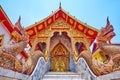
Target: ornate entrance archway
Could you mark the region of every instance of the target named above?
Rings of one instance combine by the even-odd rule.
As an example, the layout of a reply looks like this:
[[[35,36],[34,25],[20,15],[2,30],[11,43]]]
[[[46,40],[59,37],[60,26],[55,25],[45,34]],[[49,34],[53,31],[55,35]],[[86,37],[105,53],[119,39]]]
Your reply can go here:
[[[50,64],[51,62],[50,67],[50,71],[59,72],[65,72],[70,71],[70,53],[69,52],[62,43],[58,43],[54,48],[50,54]]]

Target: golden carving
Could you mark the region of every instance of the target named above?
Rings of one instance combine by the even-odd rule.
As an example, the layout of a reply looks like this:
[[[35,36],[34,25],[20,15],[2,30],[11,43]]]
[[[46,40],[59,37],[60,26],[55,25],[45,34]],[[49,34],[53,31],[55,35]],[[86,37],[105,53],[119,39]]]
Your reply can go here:
[[[65,62],[60,60],[63,60],[61,58],[63,57],[58,57],[58,59],[55,64],[55,71],[58,72],[64,72],[65,70]]]
[[[2,51],[0,49],[0,57],[2,55]]]
[[[69,27],[67,28],[71,27],[65,22],[61,19],[60,19],[54,23],[51,27],[55,27],[56,28],[57,27],[62,28],[66,28]]]
[[[94,35],[94,32],[91,30],[89,30],[88,33],[90,35]]]
[[[16,31],[14,31],[10,34],[17,40],[15,41],[19,41],[22,40],[21,35],[20,37],[20,33],[19,35]]]
[[[33,30],[29,30],[31,31],[28,31],[28,35],[32,35],[33,34]]]
[[[42,24],[38,26],[38,30],[40,30],[44,27],[43,26]]]
[[[47,22],[46,21],[44,23],[46,29],[47,25]]]
[[[85,29],[80,25],[78,25],[78,29],[81,30]]]
[[[69,62],[70,64],[70,54],[66,48],[60,43],[58,45],[54,47],[53,51],[50,53],[50,58],[51,56],[50,61],[51,62],[50,69],[51,71],[60,72],[69,71],[70,69]]]
[[[52,30],[51,32],[50,28],[49,28],[45,30],[40,32],[41,33],[36,34],[39,36],[51,36]]]
[[[74,27],[75,28],[76,27],[76,23],[77,23],[75,20],[73,28]]]
[[[48,23],[49,25],[52,21],[51,17],[48,21]]]
[[[71,25],[72,23],[73,25],[73,20],[72,19],[69,20]]]
[[[55,17],[56,18],[58,18],[58,12]]]
[[[0,35],[0,47],[3,43],[4,39],[4,34],[2,35]]]
[[[81,32],[80,32],[72,27],[70,31],[69,30],[68,34],[69,32],[72,37],[75,36],[79,36],[83,37],[83,33]],[[73,32],[74,32],[74,33],[73,34]]]

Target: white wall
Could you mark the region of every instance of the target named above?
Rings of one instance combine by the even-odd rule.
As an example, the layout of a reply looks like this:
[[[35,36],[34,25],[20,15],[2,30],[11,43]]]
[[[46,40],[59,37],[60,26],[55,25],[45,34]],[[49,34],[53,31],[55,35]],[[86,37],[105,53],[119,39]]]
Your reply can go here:
[[[10,34],[3,23],[0,23],[0,35],[3,34],[4,34],[4,38],[3,45],[9,44],[8,43],[8,42],[10,39]]]

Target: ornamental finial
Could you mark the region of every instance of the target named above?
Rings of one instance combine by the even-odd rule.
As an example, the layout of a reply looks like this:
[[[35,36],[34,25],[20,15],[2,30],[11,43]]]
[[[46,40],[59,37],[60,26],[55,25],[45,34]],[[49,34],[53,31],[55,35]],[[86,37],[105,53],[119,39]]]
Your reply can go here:
[[[61,3],[60,1],[59,8],[60,10],[61,8]]]
[[[109,16],[107,16],[107,25],[110,25]]]

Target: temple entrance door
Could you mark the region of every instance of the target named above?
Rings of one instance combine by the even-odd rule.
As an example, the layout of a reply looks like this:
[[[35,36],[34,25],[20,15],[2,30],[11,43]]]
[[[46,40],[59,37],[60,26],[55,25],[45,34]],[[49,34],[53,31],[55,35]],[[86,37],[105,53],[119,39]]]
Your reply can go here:
[[[56,45],[50,54],[50,71],[59,72],[65,72],[70,71],[70,55],[69,51],[65,48],[63,44],[59,43],[60,44]]]

